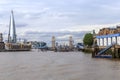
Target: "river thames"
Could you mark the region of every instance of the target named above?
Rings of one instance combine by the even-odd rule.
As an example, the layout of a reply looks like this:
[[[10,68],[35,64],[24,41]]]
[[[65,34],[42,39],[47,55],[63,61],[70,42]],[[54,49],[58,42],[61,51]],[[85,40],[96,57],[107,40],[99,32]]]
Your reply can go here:
[[[31,51],[29,52],[0,52],[0,80],[119,80],[120,78],[120,60],[109,59],[105,59],[91,58],[91,54],[86,54],[82,52],[49,52],[51,51],[45,52]]]

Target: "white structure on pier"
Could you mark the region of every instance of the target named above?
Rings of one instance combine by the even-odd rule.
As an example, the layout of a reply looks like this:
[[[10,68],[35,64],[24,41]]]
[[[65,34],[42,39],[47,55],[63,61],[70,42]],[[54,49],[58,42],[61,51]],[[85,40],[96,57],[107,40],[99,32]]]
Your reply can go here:
[[[112,44],[116,44],[120,45],[120,33],[116,33],[118,34],[111,34],[99,36],[96,36],[97,40],[98,47],[99,46],[108,46]]]
[[[96,37],[98,46],[108,46],[112,44],[116,44],[120,45],[120,26],[116,26],[116,28],[106,28],[100,29],[100,30],[97,36]]]

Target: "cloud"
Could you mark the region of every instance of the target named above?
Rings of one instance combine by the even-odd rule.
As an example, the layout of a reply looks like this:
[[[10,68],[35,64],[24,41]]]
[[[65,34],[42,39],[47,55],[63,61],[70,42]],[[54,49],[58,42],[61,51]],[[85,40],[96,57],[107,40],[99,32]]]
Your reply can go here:
[[[68,38],[74,35],[61,35],[63,36],[58,36],[57,39],[61,39],[60,40]]]
[[[28,25],[24,23],[25,24],[22,23],[20,24],[16,24],[16,27],[19,28],[24,27],[24,28]]]
[[[120,15],[119,17],[120,11],[120,1],[118,0],[112,1],[114,0],[58,0],[34,0],[1,0],[0,3],[0,16],[1,16],[0,20],[0,24],[2,24],[0,27],[1,28],[0,31],[3,33],[7,33],[8,31],[8,27],[5,26],[9,25],[10,12],[13,8],[14,14],[17,34],[19,38],[20,37],[27,38],[31,40],[41,40],[44,38],[46,38],[46,40],[51,40],[50,37],[54,35],[60,39],[61,40],[69,35],[72,35],[76,39],[80,41],[82,41],[83,35],[84,37],[84,32],[92,32],[93,29],[95,29],[97,33],[99,29],[105,27],[112,27],[119,24],[120,22]],[[33,35],[35,36],[33,39]]]
[[[67,31],[53,32],[38,32],[30,31],[28,32],[27,32],[23,35],[17,35],[17,37],[24,38],[28,40],[35,41],[44,41],[50,44],[51,44],[52,35],[53,37],[54,35],[56,37],[56,41],[59,42],[66,42],[67,41],[68,42],[69,41],[69,37],[72,36],[74,41],[77,42],[82,42],[82,40],[84,36],[84,34],[88,33],[88,31],[74,32]]]

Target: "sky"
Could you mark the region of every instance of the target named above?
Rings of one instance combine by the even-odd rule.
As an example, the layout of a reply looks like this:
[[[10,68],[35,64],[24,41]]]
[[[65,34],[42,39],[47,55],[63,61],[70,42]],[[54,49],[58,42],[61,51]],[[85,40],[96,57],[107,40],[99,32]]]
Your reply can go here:
[[[56,40],[61,41],[65,41],[69,40],[69,36],[73,36],[73,39],[77,42],[82,42],[82,38],[83,38],[85,33],[92,32],[92,30],[96,30],[96,32],[100,31],[98,30],[104,27],[115,27],[115,26],[120,24],[120,0],[75,0],[0,0],[0,32],[3,33],[4,39],[4,40],[7,39],[8,29],[11,11],[12,10],[14,11],[15,25],[16,23],[17,38],[25,38],[29,40],[38,41],[51,41],[51,37],[54,36],[56,37]]]

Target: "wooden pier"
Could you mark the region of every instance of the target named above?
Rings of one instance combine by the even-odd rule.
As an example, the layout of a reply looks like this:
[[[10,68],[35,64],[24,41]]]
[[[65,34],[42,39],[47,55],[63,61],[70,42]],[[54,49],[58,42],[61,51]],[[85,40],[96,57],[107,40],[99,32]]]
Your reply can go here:
[[[97,57],[95,56],[100,57],[109,57],[107,56],[111,57],[110,56],[113,58],[120,58],[120,45],[115,45],[117,44],[110,46],[105,47],[107,46],[102,46],[94,47],[93,50],[92,57]],[[98,54],[102,51],[103,51],[102,54]],[[107,50],[107,48],[108,48],[108,49]],[[105,49],[106,49],[106,50],[105,51]]]
[[[95,34],[94,37],[94,44],[99,46],[96,47],[94,46],[92,57],[99,56],[97,57],[101,56],[99,57],[109,55],[113,57],[114,58],[120,58],[120,26],[116,25],[116,28],[103,28],[99,30],[98,34]]]

